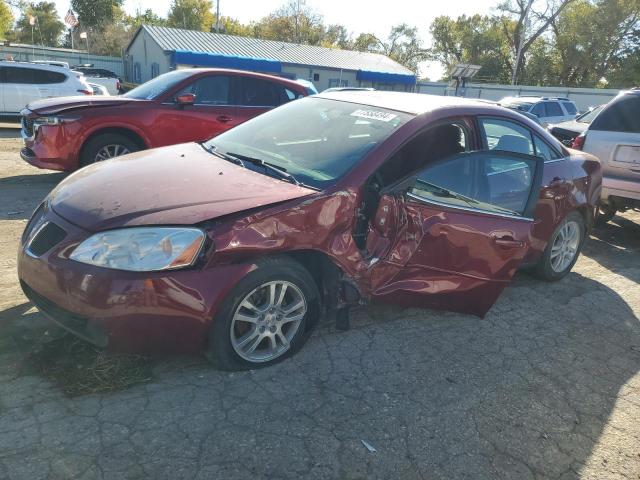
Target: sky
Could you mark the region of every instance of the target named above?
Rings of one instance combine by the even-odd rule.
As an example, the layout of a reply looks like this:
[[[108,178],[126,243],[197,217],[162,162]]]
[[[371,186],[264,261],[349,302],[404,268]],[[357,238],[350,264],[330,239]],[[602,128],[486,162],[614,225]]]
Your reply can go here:
[[[456,17],[463,14],[472,15],[477,13],[489,14],[498,3],[498,0],[389,0],[385,1],[375,0],[307,0],[307,5],[324,17],[325,24],[339,23],[346,26],[348,30],[356,36],[363,32],[369,32],[383,38],[387,36],[392,26],[403,23],[418,27],[421,38],[427,46],[430,40],[429,26],[435,17],[442,15]],[[220,14],[237,19],[244,23],[258,20],[280,7],[287,0],[220,0]],[[132,15],[138,10],[152,9],[155,13],[165,17],[168,12],[171,0],[125,0],[124,9]],[[426,62],[420,66],[422,76],[426,76],[433,80],[439,79],[443,72],[442,67],[436,63]],[[70,0],[55,0],[58,12],[63,17],[70,7]]]

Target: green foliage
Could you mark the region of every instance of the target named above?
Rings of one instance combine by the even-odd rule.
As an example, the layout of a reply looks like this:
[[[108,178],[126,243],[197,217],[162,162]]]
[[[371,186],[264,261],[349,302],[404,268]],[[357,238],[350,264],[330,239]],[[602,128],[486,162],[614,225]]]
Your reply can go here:
[[[12,30],[14,18],[11,10],[6,3],[0,1],[0,37],[5,37],[7,33]]]
[[[211,0],[173,0],[170,9],[167,20],[167,26],[192,30],[210,31],[215,18],[212,12],[211,12],[213,5]]]
[[[35,44],[42,44],[46,46],[56,47],[59,46],[61,36],[64,30],[65,26],[59,19],[55,4],[54,2],[41,1],[43,2],[29,4],[21,17],[17,21],[15,30],[10,38],[14,42],[32,44],[32,27],[30,24],[30,17],[35,17],[36,19],[33,29],[33,40]]]
[[[101,30],[107,26],[115,22],[125,0],[71,0],[71,7],[76,14],[80,23],[80,28],[84,29]]]

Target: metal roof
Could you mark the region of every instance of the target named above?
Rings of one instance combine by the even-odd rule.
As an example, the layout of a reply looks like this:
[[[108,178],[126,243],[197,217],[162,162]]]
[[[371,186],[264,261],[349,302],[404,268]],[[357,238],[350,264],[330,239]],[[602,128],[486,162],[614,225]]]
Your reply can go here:
[[[247,57],[275,60],[287,64],[307,65],[334,69],[355,70],[362,70],[409,75],[415,73],[384,55],[380,54],[328,48],[229,35],[164,27],[143,25],[140,29],[144,29],[163,50],[172,52],[177,51],[210,52]],[[139,30],[134,37],[131,42],[138,36]]]

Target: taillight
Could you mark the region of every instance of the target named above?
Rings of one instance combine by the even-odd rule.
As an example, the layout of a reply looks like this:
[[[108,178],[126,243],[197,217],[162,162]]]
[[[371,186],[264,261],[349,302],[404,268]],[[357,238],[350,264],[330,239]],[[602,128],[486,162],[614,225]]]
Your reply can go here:
[[[584,132],[576,137],[574,139],[571,145],[572,148],[578,150],[582,150],[584,146],[586,136]]]
[[[83,94],[86,95],[93,95],[93,91],[81,89],[82,90],[77,90],[78,92]]]
[[[119,91],[121,87],[121,84],[119,79],[116,79],[116,89]]]

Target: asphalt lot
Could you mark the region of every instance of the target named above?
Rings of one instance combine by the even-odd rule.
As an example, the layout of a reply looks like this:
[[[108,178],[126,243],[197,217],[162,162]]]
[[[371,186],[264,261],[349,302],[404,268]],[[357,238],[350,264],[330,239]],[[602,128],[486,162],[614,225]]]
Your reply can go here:
[[[43,319],[22,295],[17,280],[15,260],[19,237],[33,208],[65,175],[36,170],[19,160],[17,130],[0,129],[0,479],[78,478],[231,479],[241,478],[394,479],[639,479],[640,471],[640,213],[627,213],[593,232],[573,273],[560,282],[548,285],[521,273],[484,319],[424,310],[374,306],[355,313],[352,330],[337,333],[331,326],[320,326],[299,354],[279,365],[251,372],[233,374],[214,370],[199,357],[148,358],[107,356],[72,339]]]

